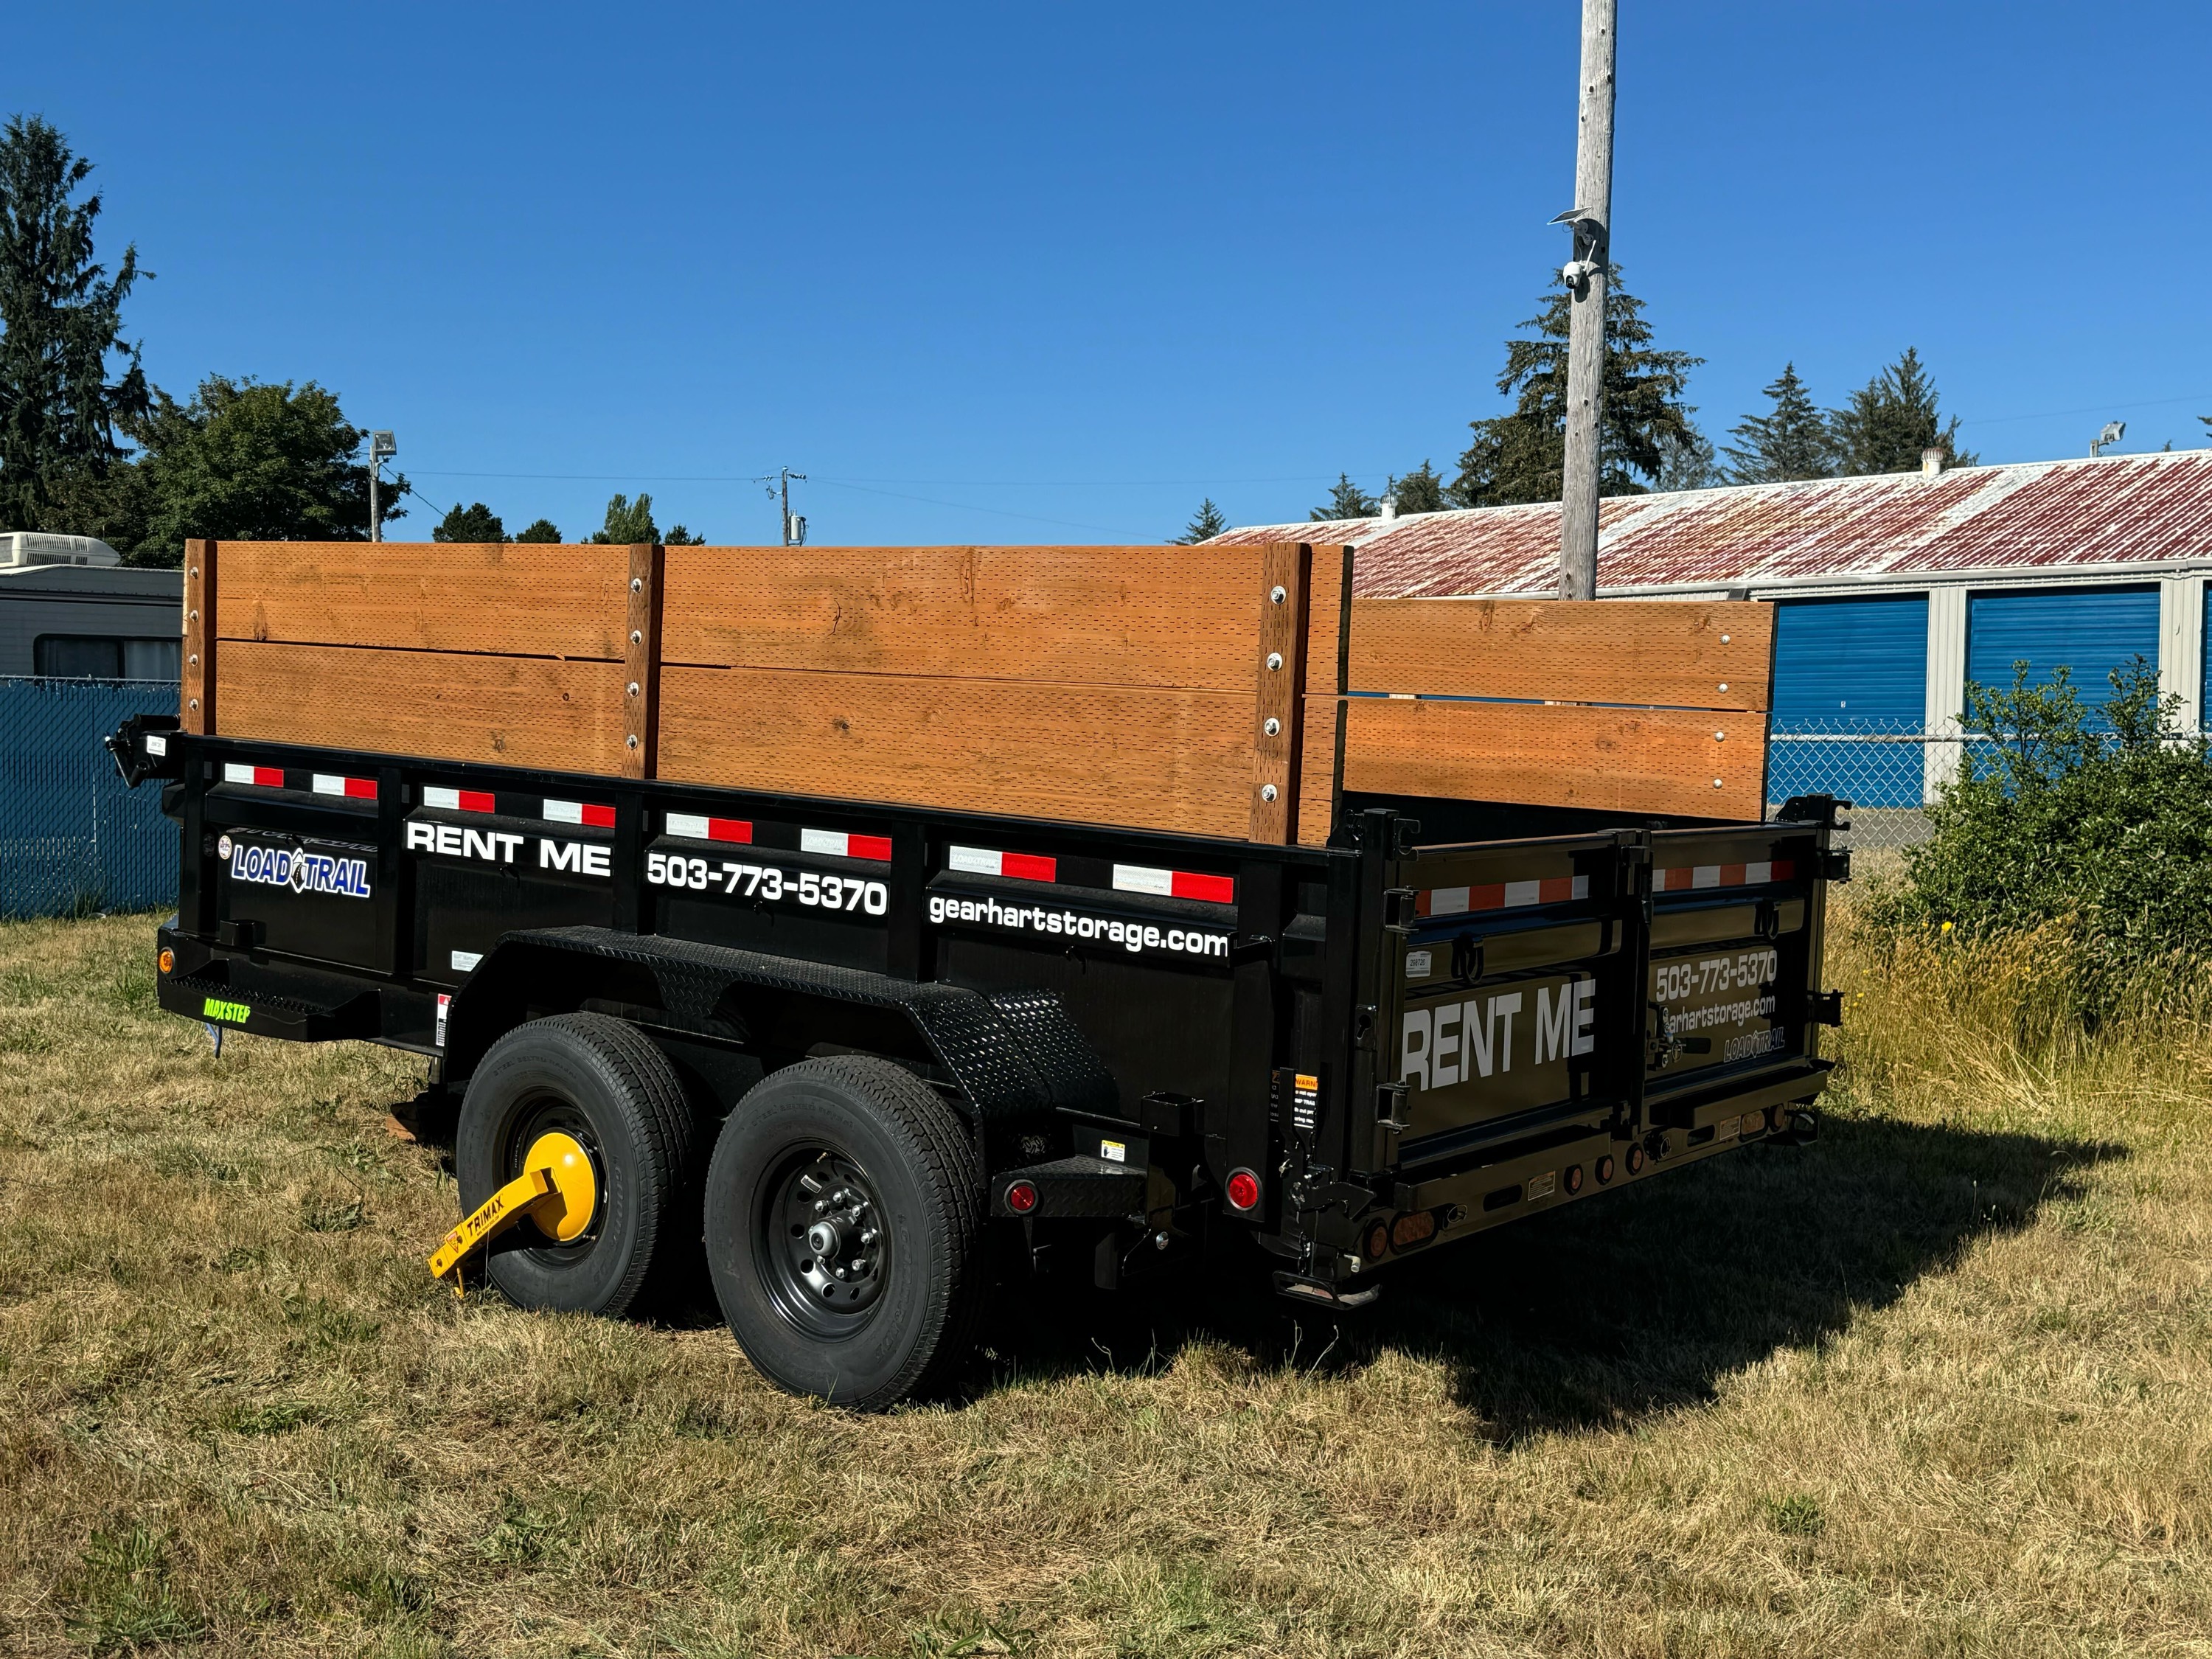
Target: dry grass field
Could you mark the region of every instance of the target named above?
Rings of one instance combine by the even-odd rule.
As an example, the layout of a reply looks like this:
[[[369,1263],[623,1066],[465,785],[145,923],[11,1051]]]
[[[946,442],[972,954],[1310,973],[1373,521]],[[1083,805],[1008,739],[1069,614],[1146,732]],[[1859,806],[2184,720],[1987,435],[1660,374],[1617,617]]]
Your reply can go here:
[[[421,1259],[456,1212],[437,1154],[387,1134],[386,1113],[418,1086],[419,1063],[360,1046],[314,1050],[234,1038],[218,1060],[200,1029],[155,1010],[145,919],[0,927],[0,1651],[400,1655],[2132,1655],[2212,1652],[2212,1030],[2172,1017],[2092,1043],[2037,1031],[2035,957],[1928,958],[1883,974],[1844,947],[1832,976],[1852,992],[1844,1076],[1816,1147],[1753,1150],[1443,1253],[1394,1284],[1368,1323],[1297,1329],[1267,1299],[1209,1282],[1140,1301],[1030,1294],[1007,1305],[963,1401],[864,1419],[772,1393],[717,1326],[542,1317],[432,1287]]]

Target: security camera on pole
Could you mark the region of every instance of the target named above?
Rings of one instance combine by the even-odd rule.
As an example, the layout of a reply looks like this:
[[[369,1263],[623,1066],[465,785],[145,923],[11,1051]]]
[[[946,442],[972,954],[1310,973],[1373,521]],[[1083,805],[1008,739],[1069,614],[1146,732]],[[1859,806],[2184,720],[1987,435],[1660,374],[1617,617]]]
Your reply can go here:
[[[369,540],[374,543],[381,543],[380,467],[384,461],[395,456],[397,452],[394,434],[389,430],[376,430],[369,434],[371,468],[369,480],[370,512]]]
[[[1585,599],[1595,598],[1605,340],[1605,301],[1608,269],[1614,96],[1616,0],[1583,0],[1576,205],[1551,222],[1571,227],[1573,255],[1560,274],[1571,294],[1563,477],[1562,545],[1559,597]]]

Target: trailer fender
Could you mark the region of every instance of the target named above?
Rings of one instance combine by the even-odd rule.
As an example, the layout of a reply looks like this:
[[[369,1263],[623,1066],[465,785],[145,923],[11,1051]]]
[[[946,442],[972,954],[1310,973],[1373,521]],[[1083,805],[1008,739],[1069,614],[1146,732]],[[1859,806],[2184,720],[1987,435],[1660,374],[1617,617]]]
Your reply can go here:
[[[778,1046],[799,1051],[820,1041],[934,1063],[950,1075],[981,1127],[1064,1111],[1119,1115],[1118,1091],[1108,1071],[1054,994],[1039,989],[995,994],[703,943],[580,927],[504,934],[453,1000],[447,1018],[447,1075],[465,1079],[501,1034],[526,1019],[580,1008],[586,1000],[608,999],[665,1012],[675,1029],[743,1042],[756,1033],[773,1033]]]

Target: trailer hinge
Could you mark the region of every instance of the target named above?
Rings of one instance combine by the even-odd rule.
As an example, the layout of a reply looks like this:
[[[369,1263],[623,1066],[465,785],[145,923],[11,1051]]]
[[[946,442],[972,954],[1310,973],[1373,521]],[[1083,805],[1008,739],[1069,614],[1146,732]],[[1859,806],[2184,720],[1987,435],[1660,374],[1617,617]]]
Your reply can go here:
[[[1821,850],[1819,860],[1819,874],[1823,880],[1838,883],[1847,882],[1851,878],[1851,854],[1849,848],[1826,848]]]
[[[1838,1028],[1843,1024],[1843,994],[1839,989],[1808,994],[1808,1018],[1819,1024]]]
[[[1402,1134],[1408,1126],[1402,1115],[1408,1093],[1407,1085],[1402,1083],[1377,1085],[1376,1090],[1376,1127],[1384,1133],[1394,1136]]]

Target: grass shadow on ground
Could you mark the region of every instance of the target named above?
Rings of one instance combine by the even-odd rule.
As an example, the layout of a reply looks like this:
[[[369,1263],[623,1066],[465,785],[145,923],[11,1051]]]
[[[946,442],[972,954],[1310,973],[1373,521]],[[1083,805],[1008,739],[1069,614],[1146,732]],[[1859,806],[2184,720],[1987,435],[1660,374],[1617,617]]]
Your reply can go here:
[[[1547,1431],[1620,1425],[1648,1413],[1712,1399],[1720,1381],[1784,1348],[1816,1348],[1864,1312],[1894,1303],[1921,1276],[1942,1270],[1979,1238],[2025,1229],[2045,1204],[2080,1199],[2087,1167],[2128,1155],[2119,1146],[1868,1119],[1830,1120],[1816,1146],[1754,1147],[1407,1261],[1386,1272],[1381,1304],[1359,1315],[1316,1319],[1272,1296],[1264,1259],[1234,1262],[1227,1273],[1187,1267],[1155,1288],[1103,1295],[1048,1279],[1009,1291],[990,1340],[1000,1370],[1029,1376],[1159,1364],[1194,1339],[1225,1340],[1264,1365],[1358,1366],[1387,1349],[1439,1356],[1454,1368],[1459,1397],[1504,1442]]]

